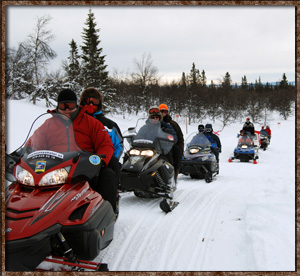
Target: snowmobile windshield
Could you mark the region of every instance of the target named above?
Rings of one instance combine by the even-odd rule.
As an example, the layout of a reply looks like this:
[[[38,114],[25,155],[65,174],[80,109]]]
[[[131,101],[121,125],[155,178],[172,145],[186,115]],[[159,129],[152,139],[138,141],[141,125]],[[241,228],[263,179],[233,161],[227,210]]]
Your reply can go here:
[[[238,145],[246,145],[251,146],[253,143],[250,137],[248,136],[240,136],[238,141]]]
[[[264,136],[268,136],[268,134],[266,130],[262,129],[260,132],[260,135]]]
[[[29,154],[33,154],[33,152],[47,152],[53,154],[63,152],[69,152],[73,151],[82,152],[83,150],[79,148],[76,142],[75,137],[74,130],[72,122],[69,118],[62,114],[56,113],[46,113],[41,115],[36,119],[32,125],[27,137],[25,141],[18,151],[22,155],[25,153]]]
[[[151,119],[147,119],[144,125],[137,130],[137,134],[133,137],[133,144],[139,144],[140,146],[143,144],[146,146],[154,148],[158,150],[161,150],[163,154],[167,154],[171,149],[174,143],[174,137],[170,134],[162,130],[160,121],[159,120]]]
[[[192,137],[192,138],[189,143],[188,141],[187,144],[189,146],[198,146],[205,149],[206,148],[210,148],[211,144],[211,143],[206,136],[202,133],[197,133],[196,135]]]

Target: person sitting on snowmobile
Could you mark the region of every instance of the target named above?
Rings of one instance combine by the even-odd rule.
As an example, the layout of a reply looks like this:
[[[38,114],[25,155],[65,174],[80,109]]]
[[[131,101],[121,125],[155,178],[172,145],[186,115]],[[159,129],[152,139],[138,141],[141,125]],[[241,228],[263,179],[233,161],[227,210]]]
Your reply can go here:
[[[269,138],[269,142],[271,139],[271,130],[269,126],[267,124],[265,131],[266,129],[266,133],[267,131]]]
[[[254,125],[251,121],[250,123],[250,118],[248,118],[250,117],[246,118],[246,122],[244,123],[243,128],[246,131],[244,132],[249,132],[253,137],[255,134],[255,130]]]
[[[119,127],[115,122],[108,118],[104,116],[103,111],[103,96],[98,89],[91,87],[87,87],[82,93],[80,99],[80,105],[85,106],[90,105],[88,113],[95,118],[101,122],[107,130],[108,133],[112,141],[115,150],[113,155],[110,160],[107,166],[112,169],[117,175],[119,179],[119,184],[120,182],[120,176],[121,164],[119,161],[124,149],[122,133]]]
[[[104,199],[110,202],[115,212],[116,212],[117,190],[118,179],[113,170],[107,167],[108,164],[114,152],[114,148],[110,138],[102,123],[97,120],[86,113],[90,106],[81,107],[77,105],[77,97],[74,91],[68,89],[64,89],[59,94],[57,100],[57,109],[46,111],[54,115],[53,117],[45,121],[34,133],[31,138],[27,141],[27,144],[30,148],[31,140],[38,140],[38,146],[35,150],[46,148],[48,148],[54,151],[63,152],[68,144],[68,139],[73,138],[66,135],[57,138],[56,130],[59,125],[69,123],[67,120],[63,121],[64,118],[57,115],[62,114],[69,118],[72,122],[71,127],[73,126],[77,145],[83,150],[100,155],[105,155],[106,157],[101,159],[102,167],[97,180],[90,184],[93,189],[100,193],[103,198]],[[47,143],[48,147],[45,146]]]
[[[204,135],[206,136],[211,143],[212,145],[212,150],[216,157],[218,164],[219,162],[219,153],[221,153],[221,148],[222,148],[220,138],[215,134],[213,132],[212,124],[206,124],[205,127]]]
[[[153,106],[152,108],[151,106],[148,112],[148,118],[146,121],[145,125],[141,127],[135,138],[135,139],[139,139],[139,137],[143,138],[147,137],[150,140],[154,141],[158,133],[154,132],[149,132],[149,129],[148,124],[160,124],[160,128],[164,131],[167,132],[168,129],[173,134],[169,133],[173,136],[174,140],[175,145],[176,144],[178,139],[175,131],[171,124],[167,123],[162,120],[162,116],[160,111],[158,107],[157,106]],[[165,156],[172,165],[174,165],[173,155],[172,152],[173,149]]]
[[[250,143],[253,144],[253,143],[252,139],[248,136],[246,131],[243,129],[241,130],[240,131],[240,135],[239,133],[238,137],[241,137],[239,141],[242,141],[246,143]]]
[[[159,105],[159,109],[161,113],[163,118],[163,122],[168,123],[173,127],[176,133],[178,140],[176,144],[174,144],[173,149],[173,157],[175,174],[174,175],[175,182],[177,182],[177,178],[179,173],[184,149],[184,140],[182,131],[180,127],[177,122],[175,122],[169,114],[169,109],[167,105],[163,104]]]

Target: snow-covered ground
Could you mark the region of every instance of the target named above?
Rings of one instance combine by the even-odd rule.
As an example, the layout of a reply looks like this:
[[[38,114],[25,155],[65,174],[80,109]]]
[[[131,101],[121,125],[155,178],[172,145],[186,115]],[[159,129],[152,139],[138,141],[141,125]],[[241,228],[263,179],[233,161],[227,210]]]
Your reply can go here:
[[[266,151],[259,150],[258,164],[234,162],[229,164],[228,159],[232,154],[237,142],[236,135],[242,127],[243,120],[227,127],[220,133],[222,152],[220,156],[220,173],[213,182],[208,184],[203,180],[195,180],[180,174],[175,196],[179,204],[172,213],[165,214],[159,207],[160,199],[143,199],[135,197],[132,193],[121,193],[120,214],[115,226],[114,240],[95,260],[108,263],[110,271],[295,271],[296,258],[295,205],[295,115],[285,121],[274,113],[270,125],[272,132],[271,144]],[[25,101],[6,101],[6,144],[10,153],[23,142],[31,124],[36,117],[47,110],[40,102],[36,107]],[[134,126],[137,116],[130,116],[124,120],[121,115],[107,116],[116,121],[123,132],[129,127]],[[197,130],[198,123],[208,123],[204,121],[189,125],[186,132],[186,124],[179,122],[185,137]],[[213,125],[215,132],[221,128],[221,124],[216,121]],[[258,131],[261,126],[255,124]]]

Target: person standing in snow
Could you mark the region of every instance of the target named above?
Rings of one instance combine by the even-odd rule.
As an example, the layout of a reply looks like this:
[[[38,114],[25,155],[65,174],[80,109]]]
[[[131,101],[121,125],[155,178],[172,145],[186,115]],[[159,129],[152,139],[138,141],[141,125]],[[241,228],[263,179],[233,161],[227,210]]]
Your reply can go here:
[[[118,125],[112,120],[104,116],[103,111],[103,96],[98,89],[91,87],[87,87],[82,93],[80,99],[80,106],[89,106],[89,109],[88,113],[102,123],[106,129],[110,137],[114,147],[114,154],[108,163],[108,167],[114,170],[118,177],[119,181],[119,189],[120,187],[120,176],[121,164],[119,161],[124,149],[122,133]]]
[[[175,182],[177,182],[178,175],[180,170],[181,162],[183,154],[184,148],[184,139],[182,131],[180,127],[177,122],[175,122],[169,114],[169,109],[167,105],[163,104],[159,105],[159,109],[162,115],[164,123],[169,123],[174,129],[176,133],[177,137],[177,142],[173,147],[172,153],[174,165],[175,175],[174,174]]]

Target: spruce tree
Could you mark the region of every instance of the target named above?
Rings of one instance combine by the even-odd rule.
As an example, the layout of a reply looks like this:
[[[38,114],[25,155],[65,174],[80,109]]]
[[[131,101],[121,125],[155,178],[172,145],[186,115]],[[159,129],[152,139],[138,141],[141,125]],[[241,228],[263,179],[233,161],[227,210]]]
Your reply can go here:
[[[66,71],[67,77],[67,81],[64,85],[69,88],[73,90],[77,93],[77,96],[79,96],[83,89],[82,88],[81,68],[80,65],[80,56],[78,52],[78,48],[76,42],[72,39],[73,40],[69,44],[71,48],[69,52],[70,53],[68,57],[68,63],[65,65],[64,70]]]
[[[230,72],[226,72],[225,76],[223,77],[222,86],[225,90],[231,90],[232,88],[231,84],[232,82],[231,77],[229,73]]]
[[[285,73],[283,73],[282,79],[279,84],[279,88],[284,89],[288,88],[289,84],[288,86],[288,81]]]
[[[82,52],[81,56],[83,61],[82,66],[82,84],[83,88],[94,87],[102,92],[105,99],[104,106],[107,108],[111,103],[112,97],[114,93],[109,84],[108,71],[106,71],[105,59],[105,55],[102,55],[103,48],[99,47],[100,41],[98,32],[99,33],[100,29],[97,29],[94,15],[90,8],[88,15],[86,22],[85,21],[86,28],[83,28],[83,46],[81,46]]]
[[[246,76],[244,75],[242,78],[241,83],[241,87],[243,90],[247,90],[248,88],[248,84]]]
[[[204,70],[203,69],[200,76],[200,80],[202,87],[206,87],[207,78]]]

